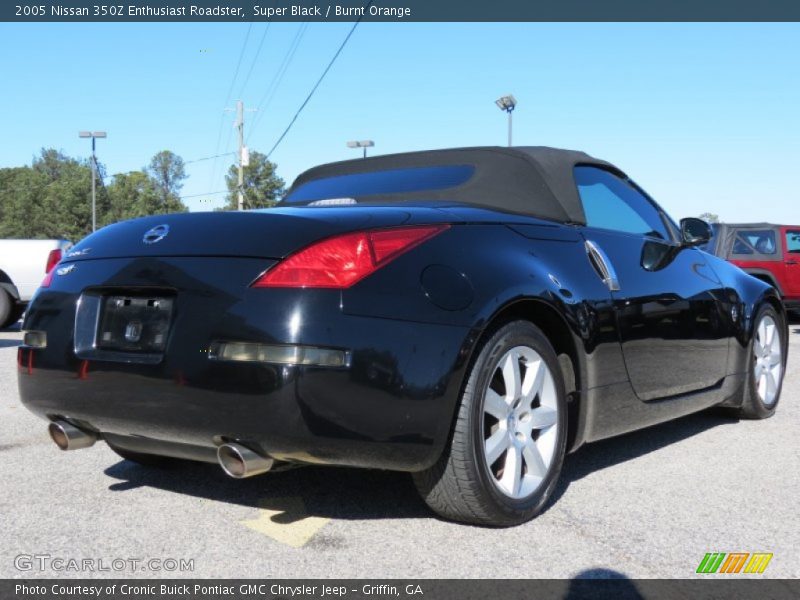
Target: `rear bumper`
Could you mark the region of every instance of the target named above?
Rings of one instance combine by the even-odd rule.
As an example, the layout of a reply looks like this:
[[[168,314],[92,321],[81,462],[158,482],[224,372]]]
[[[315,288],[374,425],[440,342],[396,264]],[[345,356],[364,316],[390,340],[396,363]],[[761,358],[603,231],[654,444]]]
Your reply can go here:
[[[278,460],[411,471],[428,468],[439,458],[448,437],[470,344],[468,328],[355,316],[341,313],[338,291],[243,290],[241,298],[227,298],[224,308],[213,304],[209,289],[181,292],[167,349],[160,364],[139,364],[79,359],[74,352],[74,313],[81,282],[75,281],[73,294],[62,290],[44,290],[33,301],[23,327],[47,331],[47,349],[18,349],[19,393],[25,407],[45,419],[63,419],[96,432],[115,445],[138,451],[211,461],[219,444],[235,440]],[[210,360],[207,351],[211,341],[221,339],[344,348],[351,353],[350,366],[338,368],[278,365]]]
[[[185,372],[168,362],[161,365],[133,365],[95,361],[86,363],[70,356],[51,357],[48,350],[21,348],[18,362],[20,395],[26,408],[48,420],[61,418],[109,437],[109,441],[132,450],[212,460],[215,447],[230,440],[240,442],[279,460],[415,471],[431,466],[444,448],[458,390],[453,375],[464,333],[451,327],[437,328],[371,320],[357,327],[372,329],[372,340],[382,344],[353,349],[351,367],[334,369],[317,367],[229,363],[207,360],[202,368]]]

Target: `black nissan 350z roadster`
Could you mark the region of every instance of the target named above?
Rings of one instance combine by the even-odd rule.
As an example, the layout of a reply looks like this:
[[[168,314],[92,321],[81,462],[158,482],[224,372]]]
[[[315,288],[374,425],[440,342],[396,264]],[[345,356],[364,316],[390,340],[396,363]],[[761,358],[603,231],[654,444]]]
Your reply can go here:
[[[487,147],[398,154],[318,166],[299,176],[280,205],[269,210],[182,214],[142,218],[108,226],[79,242],[49,274],[28,308],[18,360],[20,394],[26,407],[49,421],[50,436],[62,450],[81,449],[103,440],[122,457],[148,465],[166,456],[217,463],[236,479],[301,464],[354,466],[410,472],[422,497],[439,515],[460,521],[501,526],[522,523],[539,513],[555,487],[566,454],[584,444],[716,406],[726,406],[747,418],[771,417],[779,400],[787,355],[787,319],[775,289],[695,247],[709,239],[709,225],[695,218],[676,223],[617,167],[579,152],[537,147],[508,149]]]

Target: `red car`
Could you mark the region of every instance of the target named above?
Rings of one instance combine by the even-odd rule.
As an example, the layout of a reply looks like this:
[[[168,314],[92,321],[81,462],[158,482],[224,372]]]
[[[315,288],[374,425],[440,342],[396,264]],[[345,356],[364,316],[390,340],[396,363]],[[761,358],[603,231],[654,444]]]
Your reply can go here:
[[[725,224],[713,224],[714,237],[709,243],[706,250],[733,263],[748,273],[774,286],[780,293],[787,308],[796,311],[800,310],[800,226],[775,225],[766,223],[738,224]]]

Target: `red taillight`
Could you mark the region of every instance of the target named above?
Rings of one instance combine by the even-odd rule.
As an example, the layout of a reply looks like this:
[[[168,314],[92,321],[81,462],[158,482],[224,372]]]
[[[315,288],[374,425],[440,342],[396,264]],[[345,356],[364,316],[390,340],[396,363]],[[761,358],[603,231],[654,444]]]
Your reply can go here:
[[[47,260],[45,272],[49,274],[62,258],[62,249],[55,249],[50,251]]]
[[[330,288],[348,288],[406,252],[448,228],[450,225],[424,225],[349,233],[315,243],[280,262],[257,279],[251,287]]]
[[[62,249],[55,249],[50,251],[47,259],[46,268],[46,275],[39,287],[45,288],[49,287],[51,283],[55,267],[60,261],[62,257]]]

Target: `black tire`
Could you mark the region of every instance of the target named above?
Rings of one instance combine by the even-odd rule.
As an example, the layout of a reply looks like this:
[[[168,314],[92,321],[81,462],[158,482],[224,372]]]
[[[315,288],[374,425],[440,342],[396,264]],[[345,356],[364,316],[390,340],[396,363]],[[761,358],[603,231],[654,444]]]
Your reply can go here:
[[[775,413],[780,397],[785,373],[786,363],[787,331],[784,319],[771,305],[765,304],[757,312],[754,321],[753,333],[748,352],[748,361],[747,380],[744,385],[743,402],[738,414],[743,418],[750,419],[763,419],[771,417]],[[756,340],[756,333],[760,324],[767,317],[771,318],[776,325],[776,335],[780,336],[781,359],[783,361],[774,401],[768,404],[763,400],[758,390],[755,373],[757,359],[755,350]]]
[[[14,323],[18,319],[11,320],[15,313],[15,304],[13,300],[10,296],[4,289],[0,289],[0,329],[4,329]]]
[[[12,312],[6,327],[10,327],[17,323],[21,318],[25,311],[25,305],[23,304],[17,303],[12,310]]]
[[[503,527],[521,524],[533,518],[540,512],[555,488],[565,455],[567,428],[566,396],[563,376],[554,350],[542,331],[528,321],[514,321],[499,328],[486,339],[470,369],[459,407],[450,443],[437,463],[428,470],[412,474],[415,484],[421,496],[432,510],[448,519],[482,525]],[[497,476],[487,464],[484,447],[484,405],[486,392],[502,358],[509,350],[519,346],[526,346],[539,354],[552,375],[557,406],[556,440],[551,462],[540,484],[527,496],[517,499],[503,493],[497,484]]]
[[[120,448],[107,442],[108,446],[119,456],[124,459],[138,464],[143,466],[161,468],[174,466],[180,459],[158,455],[142,453]]]

